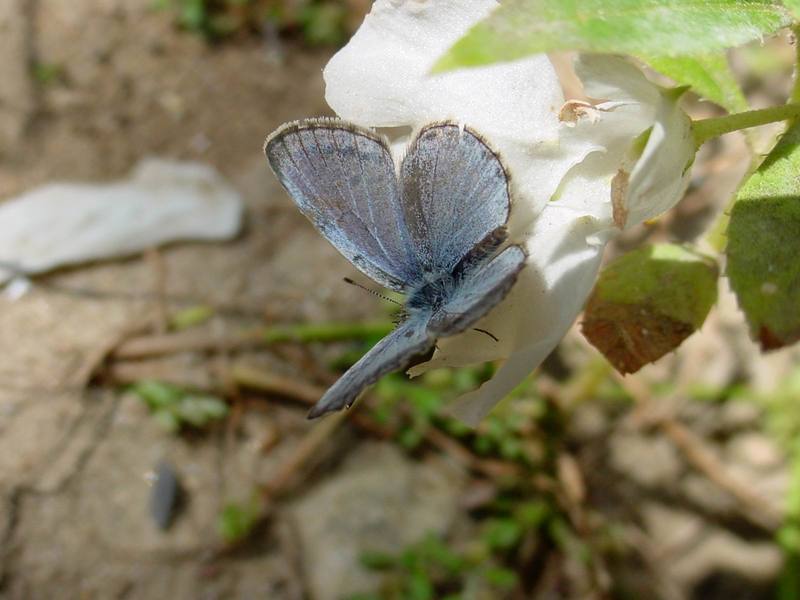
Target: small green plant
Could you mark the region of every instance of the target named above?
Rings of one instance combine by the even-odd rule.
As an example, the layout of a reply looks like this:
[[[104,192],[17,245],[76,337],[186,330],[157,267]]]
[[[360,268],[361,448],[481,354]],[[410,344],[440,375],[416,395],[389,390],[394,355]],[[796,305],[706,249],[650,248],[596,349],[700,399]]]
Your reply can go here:
[[[172,315],[169,321],[169,325],[171,330],[179,331],[193,327],[204,323],[213,317],[215,313],[213,307],[205,305],[195,305],[179,311]]]
[[[347,600],[425,600],[462,598],[467,586],[472,590],[479,589],[496,597],[514,588],[519,581],[515,572],[487,561],[482,551],[471,548],[461,551],[452,549],[446,542],[431,534],[397,554],[374,552],[363,553],[361,563],[368,568],[385,573],[385,581],[379,591],[351,596]]]
[[[175,16],[176,23],[182,28],[201,35],[208,40],[218,40],[238,33],[259,32],[269,23],[282,32],[299,32],[307,43],[314,45],[340,44],[345,40],[348,33],[347,27],[348,7],[342,3],[329,0],[303,0],[291,2],[284,0],[155,0],[154,9],[171,11]]]
[[[800,597],[800,410],[798,410],[798,398],[800,398],[800,368],[795,368],[772,393],[756,397],[759,404],[764,407],[766,428],[788,453],[790,465],[790,484],[788,496],[786,500],[786,515],[783,524],[777,534],[777,540],[783,551],[784,557],[784,568],[778,583],[777,596],[778,600],[788,600]]]
[[[132,385],[131,389],[151,411],[157,422],[169,432],[177,432],[186,426],[201,428],[216,420],[224,418],[228,413],[228,406],[226,402],[214,396],[193,393],[176,386],[167,383],[151,380],[143,380]]]
[[[258,521],[259,513],[257,505],[254,501],[245,504],[235,503],[229,503],[224,506],[218,518],[217,527],[219,534],[227,544],[233,544],[247,537],[252,531]]]
[[[43,86],[53,85],[63,80],[65,75],[63,66],[59,64],[53,63],[35,62],[32,67],[32,73],[36,82]]]

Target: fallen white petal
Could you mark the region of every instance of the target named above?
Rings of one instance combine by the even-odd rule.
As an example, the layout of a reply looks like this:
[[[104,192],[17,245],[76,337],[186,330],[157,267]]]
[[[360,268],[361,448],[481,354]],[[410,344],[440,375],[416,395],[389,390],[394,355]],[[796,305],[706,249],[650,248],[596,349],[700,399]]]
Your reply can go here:
[[[148,248],[179,240],[218,240],[231,238],[239,231],[242,217],[242,202],[237,192],[212,168],[201,164],[151,159],[140,162],[128,180],[102,185],[63,183],[44,185],[0,204],[0,262],[11,266],[14,270],[0,268],[0,284],[18,272],[31,274],[44,272],[60,266],[134,254]]]

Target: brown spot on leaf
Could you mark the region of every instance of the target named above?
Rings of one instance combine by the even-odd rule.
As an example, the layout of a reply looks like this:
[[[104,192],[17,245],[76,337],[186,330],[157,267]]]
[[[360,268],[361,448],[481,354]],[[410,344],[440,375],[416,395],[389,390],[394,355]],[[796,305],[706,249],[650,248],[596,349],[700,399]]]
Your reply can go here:
[[[623,374],[634,373],[647,364],[651,363],[677,348],[694,330],[693,326],[662,315],[650,308],[642,305],[601,303],[593,295],[587,306],[582,324],[582,333],[609,361],[617,371]]]
[[[795,343],[800,340],[800,332],[796,332],[792,334],[781,336],[772,331],[768,326],[762,325],[758,331],[758,340],[761,346],[762,350],[767,351],[776,350]]]
[[[626,170],[619,169],[611,182],[611,193],[613,221],[619,229],[623,229],[628,219],[628,211],[626,205],[626,198],[629,185],[630,175]]]

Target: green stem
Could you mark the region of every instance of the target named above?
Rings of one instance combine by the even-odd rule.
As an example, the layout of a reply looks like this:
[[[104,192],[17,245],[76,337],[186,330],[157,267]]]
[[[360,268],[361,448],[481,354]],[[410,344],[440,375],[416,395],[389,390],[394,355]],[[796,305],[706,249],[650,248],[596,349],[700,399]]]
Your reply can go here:
[[[709,140],[728,133],[748,128],[800,117],[800,103],[791,103],[785,105],[750,111],[694,121],[692,126],[697,147]]]
[[[736,192],[732,196],[724,209],[705,238],[717,251],[724,251],[727,241],[726,234],[730,219],[730,215],[738,195],[738,190],[750,177],[757,169],[762,158],[754,153],[752,157],[750,167],[740,182]],[[793,88],[786,105],[777,108],[782,108],[785,112],[789,112],[800,103],[800,44],[795,43],[795,50],[796,55],[795,64],[795,71]],[[697,147],[715,135],[710,135],[713,123],[705,125],[700,124],[715,120],[715,118],[693,123]],[[800,26],[796,26],[792,29],[797,40],[800,36]],[[800,119],[796,113],[786,118],[793,119],[789,126]],[[749,143],[751,152],[754,144]],[[755,113],[761,113],[764,111],[751,111]],[[735,119],[738,115],[730,115]],[[765,109],[770,112],[775,109]],[[720,135],[726,131],[715,134]]]
[[[789,103],[796,102],[800,102],[800,44],[795,42],[795,70],[794,74],[795,76],[793,88],[788,101]],[[800,35],[800,26],[795,26],[792,30],[796,41]]]
[[[353,323],[336,323],[304,324],[268,327],[261,330],[261,339],[267,343],[290,342],[330,342],[378,337],[383,337],[393,330],[393,324],[387,321],[375,321],[377,322]]]

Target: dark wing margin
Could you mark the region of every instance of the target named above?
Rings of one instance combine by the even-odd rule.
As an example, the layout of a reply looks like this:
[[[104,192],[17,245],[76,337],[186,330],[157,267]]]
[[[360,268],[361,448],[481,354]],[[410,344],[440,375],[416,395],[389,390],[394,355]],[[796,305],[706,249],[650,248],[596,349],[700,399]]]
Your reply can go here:
[[[452,123],[437,123],[424,127],[411,144],[401,166],[401,183],[406,222],[423,270],[435,273],[449,273],[462,258],[492,231],[506,224],[510,208],[510,197],[507,173],[496,153],[492,151],[483,139],[471,130]]]
[[[525,264],[526,254],[522,247],[517,245],[508,247],[490,260],[485,261],[467,271],[459,282],[450,300],[435,313],[429,323],[428,330],[437,337],[451,336],[464,331],[473,325],[507,295]]]
[[[419,280],[420,271],[405,221],[394,163],[386,139],[372,131],[341,120],[320,118],[288,123],[282,126],[267,138],[263,149],[272,169],[300,210],[327,240],[360,270],[375,281],[387,287],[400,291]]]
[[[427,330],[427,315],[417,314],[401,324],[379,342],[357,362],[332,386],[325,393],[308,414],[309,419],[316,418],[324,414],[350,407],[365,389],[376,382],[384,375],[395,371],[407,368],[415,357],[429,351],[434,345],[434,338]]]

